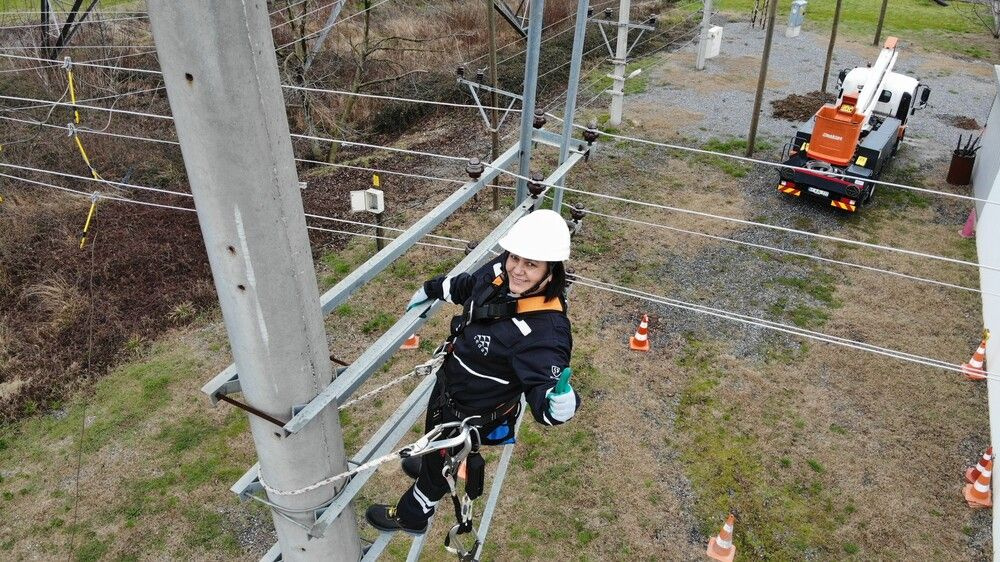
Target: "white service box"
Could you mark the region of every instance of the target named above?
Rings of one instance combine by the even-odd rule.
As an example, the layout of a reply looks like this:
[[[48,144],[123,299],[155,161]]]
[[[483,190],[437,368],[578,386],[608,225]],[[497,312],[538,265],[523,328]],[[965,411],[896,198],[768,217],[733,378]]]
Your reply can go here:
[[[708,31],[708,38],[706,44],[706,48],[705,59],[710,59],[720,55],[721,43],[722,39],[723,27],[719,26],[711,26]]]
[[[365,211],[378,214],[384,212],[384,193],[380,190],[372,188],[366,190],[350,191],[352,213]]]

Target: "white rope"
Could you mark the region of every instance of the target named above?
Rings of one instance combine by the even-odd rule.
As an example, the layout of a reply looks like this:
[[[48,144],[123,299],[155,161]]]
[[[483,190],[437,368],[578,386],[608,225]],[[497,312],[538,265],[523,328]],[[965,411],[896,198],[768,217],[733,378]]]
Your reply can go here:
[[[516,113],[521,113],[521,109],[501,107],[496,107],[485,105],[466,104],[404,97],[354,92],[339,90],[295,86],[282,84],[282,88],[292,90],[296,90],[352,96],[364,98],[379,99],[423,104],[459,108],[465,108],[491,110],[508,111]]]
[[[297,39],[281,45],[275,49],[278,50],[286,47],[295,43],[312,37],[321,33],[327,29],[344,22],[373,9],[391,0],[382,0],[367,8],[343,18],[337,20],[331,24],[326,25],[317,30],[303,36]]]
[[[0,95],[0,99],[6,99],[10,100],[44,104],[48,105],[74,107],[74,108],[132,115],[149,118],[154,118],[173,121],[173,117],[169,116],[118,109],[84,105],[67,102],[41,100],[30,98],[25,98],[12,96]],[[31,108],[25,107],[9,108],[11,109],[18,110]]]
[[[743,156],[703,149],[655,141],[600,131],[600,135],[615,139],[641,143],[653,146],[701,154],[717,156],[745,162],[792,170],[798,170],[807,171],[805,168]],[[959,199],[989,204],[1000,205],[1000,202],[970,196],[879,180],[860,178],[834,172],[823,172],[824,175],[851,180],[860,179],[868,183],[910,190]],[[573,127],[587,131],[588,127],[573,122]],[[564,119],[548,112],[547,115],[556,119],[561,123]]]
[[[83,127],[77,127],[76,131],[89,134],[127,139],[132,140],[145,141],[179,146],[180,142],[167,140],[135,136],[91,129]],[[24,120],[0,115],[0,119],[36,126],[40,126],[53,128],[68,132],[70,128],[58,125],[31,120]]]
[[[1000,293],[995,293],[974,288],[907,274],[891,270],[828,258],[822,256],[760,244],[699,232],[684,229],[622,216],[607,214],[587,209],[585,213],[593,215],[672,231],[685,234],[703,237],[719,241],[723,241],[755,248],[801,257],[834,264],[857,268],[869,271],[886,274],[914,281],[999,297]],[[563,207],[570,207],[570,205],[563,203]]]
[[[772,330],[795,336],[803,337],[854,349],[869,352],[926,366],[937,368],[959,373],[963,373],[962,368],[956,364],[931,358],[873,345],[858,341],[804,329],[719,309],[689,303],[618,285],[608,283],[574,274],[574,284],[578,283],[585,286],[673,307]],[[986,373],[987,378],[1000,381],[1000,376]]]
[[[311,226],[307,226],[310,230],[349,235],[368,238],[392,241],[394,238],[380,236],[368,234],[326,228]],[[417,245],[455,251],[460,251],[464,252],[465,248],[459,248],[445,245],[423,242],[416,242]]]
[[[80,62],[74,61],[73,66],[89,67],[132,72],[159,75],[163,73],[155,70],[142,69],[127,67],[104,65],[86,62]],[[13,55],[5,53],[0,53],[0,57],[4,57],[19,60],[26,60],[50,63],[52,59],[47,59],[36,57],[32,57],[21,55]]]
[[[801,235],[853,245],[930,259],[972,267],[979,267],[996,271],[1000,271],[1000,267],[906,249],[876,244],[816,233],[801,230],[698,211],[642,201],[611,195],[592,192],[541,182],[537,183],[550,188],[558,188],[567,191],[622,202],[720,220],[750,226],[755,226],[783,232]],[[521,179],[532,181],[531,179],[514,172],[500,170],[508,175]]]
[[[323,5],[318,8],[315,8],[278,24],[271,27],[272,31],[280,27],[299,20],[321,10],[332,7],[335,3],[347,1],[345,0],[333,0],[332,2]],[[285,11],[302,3],[308,0],[303,0],[294,4],[284,7],[269,14],[272,16]]]
[[[26,171],[54,175],[104,184],[120,187],[154,192],[183,197],[192,198],[193,194],[126,183],[103,179],[96,179],[92,177],[77,175],[68,173],[16,165],[3,162],[0,162],[0,166]]]
[[[317,219],[343,223],[374,228],[381,228],[387,230],[398,232],[405,232],[406,229],[380,225],[358,221],[354,221],[350,220],[307,213],[304,213],[306,217]],[[440,235],[428,234],[424,236],[428,237],[462,243],[468,243],[468,240]]]
[[[309,140],[313,140],[332,143],[337,143],[348,146],[354,146],[374,149],[413,155],[468,162],[469,158],[465,157],[452,156],[433,153],[372,144],[336,139],[297,134],[292,133],[291,137]]]
[[[148,19],[148,16],[132,16],[132,17],[97,19],[86,19],[82,21],[76,21],[72,22],[71,26],[90,24],[110,23],[124,21],[132,21]],[[44,24],[40,23],[38,24],[27,24],[11,26],[4,26],[0,27],[0,31],[16,29],[32,29],[42,27],[52,27],[55,23],[48,23]],[[60,24],[56,27],[63,27],[64,24]],[[6,12],[0,12],[1,15]]]

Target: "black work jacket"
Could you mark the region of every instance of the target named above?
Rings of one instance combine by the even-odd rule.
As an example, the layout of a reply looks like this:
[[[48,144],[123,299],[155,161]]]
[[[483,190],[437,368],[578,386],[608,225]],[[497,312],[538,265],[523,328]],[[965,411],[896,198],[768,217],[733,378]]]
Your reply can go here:
[[[453,319],[453,348],[441,370],[447,391],[457,402],[477,413],[485,412],[516,399],[523,393],[535,419],[546,426],[562,424],[549,416],[546,392],[554,387],[563,368],[569,366],[572,347],[571,325],[564,311],[543,310],[506,317],[466,322],[457,330]],[[467,320],[470,310],[491,304],[517,300],[509,295],[503,263],[503,255],[471,274],[464,273],[451,277],[439,277],[426,282],[424,288],[427,296],[463,306],[463,317]],[[581,399],[576,394],[577,408]]]

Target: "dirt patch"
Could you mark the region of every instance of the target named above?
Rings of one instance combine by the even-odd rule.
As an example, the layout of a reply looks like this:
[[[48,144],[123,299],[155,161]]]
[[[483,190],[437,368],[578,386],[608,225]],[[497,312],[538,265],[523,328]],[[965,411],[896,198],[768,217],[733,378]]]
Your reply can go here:
[[[803,122],[809,119],[826,103],[831,103],[836,99],[834,95],[820,91],[815,91],[805,94],[792,94],[782,99],[770,102],[773,108],[772,116],[795,122]]]
[[[944,121],[958,128],[966,130],[977,130],[983,127],[973,118],[965,116],[953,115],[943,115],[939,117]]]

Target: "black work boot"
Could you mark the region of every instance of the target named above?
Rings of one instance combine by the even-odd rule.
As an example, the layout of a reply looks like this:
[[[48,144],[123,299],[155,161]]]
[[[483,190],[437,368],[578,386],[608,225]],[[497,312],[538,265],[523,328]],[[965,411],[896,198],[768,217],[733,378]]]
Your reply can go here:
[[[401,462],[401,467],[404,473],[412,479],[418,479],[421,471],[422,463],[422,457],[419,456],[415,457],[404,457]]]
[[[396,507],[380,504],[373,504],[366,510],[366,519],[371,526],[383,532],[393,532],[401,530],[410,534],[418,535],[426,532],[427,528],[427,521],[423,521],[417,526],[408,524],[399,518]]]

